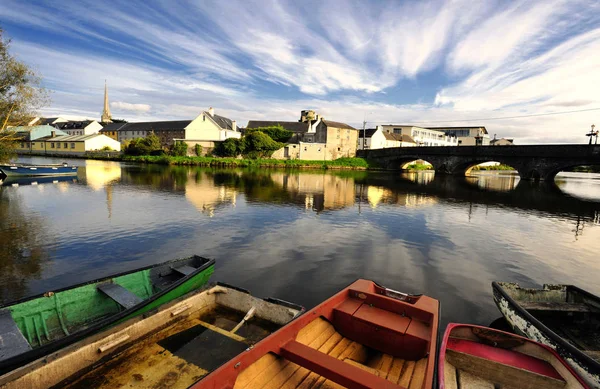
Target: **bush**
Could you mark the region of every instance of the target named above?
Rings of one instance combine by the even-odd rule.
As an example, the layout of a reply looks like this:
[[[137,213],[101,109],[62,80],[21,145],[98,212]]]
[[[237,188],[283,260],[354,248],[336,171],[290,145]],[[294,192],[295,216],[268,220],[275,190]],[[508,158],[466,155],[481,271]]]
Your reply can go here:
[[[241,153],[246,157],[252,159],[270,157],[273,153],[275,151],[283,147],[284,144],[273,140],[270,136],[260,131],[256,131],[246,135],[243,139],[244,149]]]
[[[182,141],[176,141],[171,148],[171,155],[176,156],[187,156],[188,144]]]
[[[236,157],[244,151],[245,147],[243,139],[229,138],[224,141],[217,143],[213,151],[214,154],[221,157]]]
[[[286,142],[292,137],[293,133],[285,129],[280,125],[275,126],[261,127],[250,129],[246,129],[245,134],[247,136],[253,133],[257,132],[261,132],[269,136],[273,140],[277,142]]]
[[[113,149],[109,146],[105,146],[100,150],[103,151],[113,151]]]
[[[196,144],[195,147],[195,152],[197,156],[202,156],[202,149],[203,149],[201,145],[200,144]]]
[[[143,155],[159,155],[164,154],[160,141],[160,140],[154,133],[150,133],[146,138],[137,138],[133,139],[128,142],[123,142],[125,154],[130,155],[136,156]]]

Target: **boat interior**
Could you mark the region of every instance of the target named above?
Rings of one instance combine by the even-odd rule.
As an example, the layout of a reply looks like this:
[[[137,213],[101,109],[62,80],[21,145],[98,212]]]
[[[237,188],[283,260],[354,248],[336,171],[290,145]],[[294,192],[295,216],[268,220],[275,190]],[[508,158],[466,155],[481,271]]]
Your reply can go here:
[[[594,296],[576,287],[565,285],[551,285],[545,284],[542,289],[521,288],[518,284],[510,283],[499,283],[503,288],[518,304],[555,333],[600,363],[600,301]]]
[[[440,355],[440,364],[438,373],[442,379],[444,389],[510,389],[514,388],[529,389],[556,389],[561,388],[565,389],[584,388],[582,384],[556,355],[547,349],[529,340],[503,332],[482,327],[457,324],[450,324],[447,330]]]
[[[147,317],[137,317],[114,328],[72,345],[67,348],[49,356],[49,364],[41,360],[0,377],[0,386],[5,383],[7,388],[49,388],[115,388],[119,387],[138,388],[153,388],[157,387],[186,388],[210,372],[290,321],[302,311],[300,307],[277,300],[264,300],[251,296],[248,292],[223,285],[218,285],[194,294],[162,308],[156,313]]]
[[[432,388],[434,370],[439,302],[426,296],[414,296],[406,295],[380,287],[370,281],[358,280],[349,287],[286,326],[248,351],[235,358],[198,383],[193,388],[233,387],[237,389],[249,388]],[[235,369],[236,364],[248,367],[244,369]]]
[[[209,260],[196,256],[181,260],[171,261],[161,265],[82,285],[54,292],[49,292],[0,309],[0,337],[11,340],[9,345],[4,344],[0,357],[0,361],[49,343],[83,329],[132,307],[162,291],[206,264]]]

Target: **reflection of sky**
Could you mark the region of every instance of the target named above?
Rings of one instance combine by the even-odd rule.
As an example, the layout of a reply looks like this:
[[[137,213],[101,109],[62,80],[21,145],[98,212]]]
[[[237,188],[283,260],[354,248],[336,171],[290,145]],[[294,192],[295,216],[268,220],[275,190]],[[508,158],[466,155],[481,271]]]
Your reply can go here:
[[[30,280],[30,293],[40,292],[165,260],[196,254],[217,258],[216,279],[244,287],[261,296],[274,296],[312,306],[359,277],[371,278],[392,288],[413,293],[425,293],[442,300],[443,321],[470,321],[486,325],[499,315],[493,304],[490,283],[494,280],[509,280],[532,284],[551,282],[573,283],[600,294],[597,282],[600,225],[586,216],[579,218],[583,228],[577,228],[577,207],[569,214],[518,208],[505,204],[484,204],[411,191],[382,186],[366,187],[362,202],[358,202],[360,185],[350,185],[344,177],[344,185],[320,186],[317,195],[331,196],[328,190],[353,192],[334,194],[345,202],[324,212],[307,211],[302,203],[247,201],[244,188],[210,187],[210,176],[203,176],[199,183],[189,177],[184,190],[153,190],[149,185],[121,184],[116,176],[111,181],[111,213],[108,208],[107,193],[83,182],[2,188],[19,195],[25,213],[44,218],[51,260],[40,280]],[[227,205],[215,209],[214,217],[198,208],[198,204],[216,204],[221,202]],[[466,185],[466,190],[472,187],[481,197],[480,186]],[[560,201],[560,195],[554,195],[551,201]],[[278,177],[270,185],[281,185]],[[433,181],[414,179],[428,185]],[[578,184],[568,182],[575,192]],[[575,239],[575,229],[582,230]],[[502,182],[490,186],[504,187]]]
[[[557,184],[563,192],[569,195],[586,200],[591,200],[600,202],[600,174],[581,173],[569,172],[560,172],[556,179]]]

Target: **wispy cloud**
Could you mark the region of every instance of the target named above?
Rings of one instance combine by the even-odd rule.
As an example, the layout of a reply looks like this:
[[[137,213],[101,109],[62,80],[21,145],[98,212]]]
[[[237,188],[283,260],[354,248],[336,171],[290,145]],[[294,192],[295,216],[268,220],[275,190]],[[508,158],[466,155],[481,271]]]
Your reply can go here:
[[[114,102],[110,103],[111,107],[126,111],[144,112],[148,112],[151,110],[151,106],[147,104],[135,104],[117,101],[118,102]]]

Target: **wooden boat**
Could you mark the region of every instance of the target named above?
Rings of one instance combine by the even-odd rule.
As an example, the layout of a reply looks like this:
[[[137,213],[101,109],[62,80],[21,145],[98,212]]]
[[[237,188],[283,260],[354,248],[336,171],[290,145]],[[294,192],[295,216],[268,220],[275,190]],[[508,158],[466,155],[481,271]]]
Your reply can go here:
[[[16,177],[39,176],[73,175],[77,175],[77,167],[62,163],[64,164],[41,165],[16,164],[0,165],[0,171],[4,173],[7,177]]]
[[[409,295],[387,289],[367,280],[358,280],[332,297],[225,364],[192,387],[197,389],[246,388],[363,388],[432,388],[434,376],[439,310],[439,302],[426,296]]]
[[[600,298],[575,286],[565,285],[544,285],[542,289],[521,288],[517,283],[492,282],[495,303],[515,332],[555,349],[562,358],[592,387],[600,387]]]
[[[84,338],[117,323],[155,308],[202,286],[206,283],[214,270],[214,260],[193,256],[142,268],[27,298],[0,307],[0,374],[4,373]]]
[[[551,348],[520,336],[485,327],[463,324],[448,324],[440,349],[438,368],[439,389],[485,389],[508,388],[533,389],[572,389],[589,388],[567,363]]]
[[[262,299],[251,296],[247,291],[222,284],[218,284],[191,293],[161,307],[155,313],[142,315],[78,342],[0,377],[0,387],[7,389],[32,389],[54,387],[67,388],[115,388],[119,387],[138,388],[186,388],[231,358],[252,348],[253,344],[287,323],[304,311],[302,307],[275,299]]]

